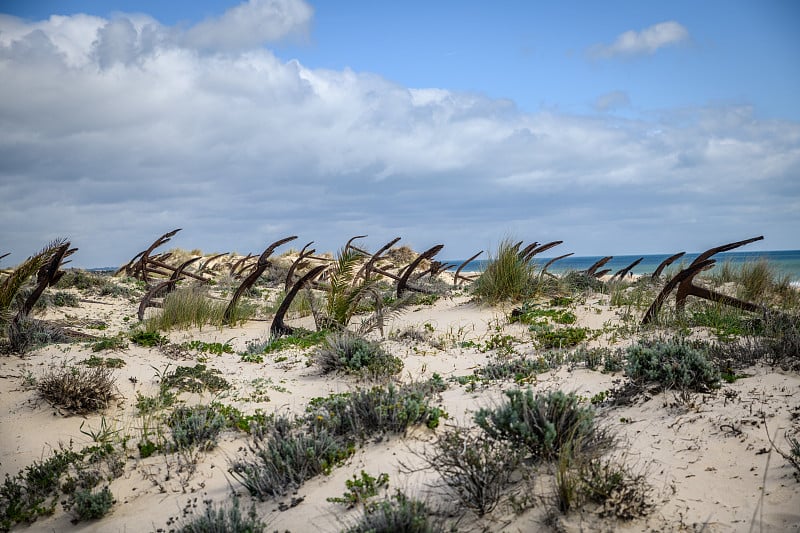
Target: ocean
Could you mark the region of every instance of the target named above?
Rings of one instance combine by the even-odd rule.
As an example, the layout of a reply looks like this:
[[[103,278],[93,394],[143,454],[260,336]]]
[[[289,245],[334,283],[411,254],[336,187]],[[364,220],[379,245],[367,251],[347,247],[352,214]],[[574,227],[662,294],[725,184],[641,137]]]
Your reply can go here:
[[[713,258],[717,261],[714,268],[718,268],[721,264],[728,262],[733,266],[738,266],[744,263],[765,259],[780,273],[789,275],[794,283],[800,282],[800,250],[789,250],[785,251],[769,251],[751,252],[733,251],[716,254]],[[674,254],[655,254],[651,255],[627,255],[615,256],[600,269],[611,269],[612,273],[625,268],[642,256],[642,261],[630,271],[634,274],[641,275],[652,274],[661,262]],[[555,262],[547,270],[555,274],[567,271],[587,269],[603,257],[601,256],[585,256],[581,257],[571,256]],[[700,253],[688,253],[666,268],[674,272],[678,266],[688,266]],[[488,262],[486,259],[477,259],[467,264],[461,272],[480,272],[485,269]],[[535,257],[535,262],[541,267],[557,254],[547,257]],[[450,270],[454,270],[465,260],[449,260],[445,263],[457,265]]]

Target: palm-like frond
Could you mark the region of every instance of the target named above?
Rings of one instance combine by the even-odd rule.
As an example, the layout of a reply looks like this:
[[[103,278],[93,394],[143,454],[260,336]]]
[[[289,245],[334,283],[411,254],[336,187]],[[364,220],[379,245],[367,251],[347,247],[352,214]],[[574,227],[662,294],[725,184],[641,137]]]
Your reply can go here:
[[[32,276],[36,275],[40,269],[49,263],[58,249],[66,243],[66,239],[53,240],[38,253],[30,257],[12,271],[11,274],[0,283],[0,325],[4,325],[10,321],[14,314],[12,308],[20,291]]]
[[[330,285],[326,298],[326,311],[329,319],[342,327],[346,326],[354,311],[351,307],[353,303],[353,288],[358,286],[355,279],[355,270],[361,260],[363,255],[351,249],[340,250],[334,269],[330,274]]]

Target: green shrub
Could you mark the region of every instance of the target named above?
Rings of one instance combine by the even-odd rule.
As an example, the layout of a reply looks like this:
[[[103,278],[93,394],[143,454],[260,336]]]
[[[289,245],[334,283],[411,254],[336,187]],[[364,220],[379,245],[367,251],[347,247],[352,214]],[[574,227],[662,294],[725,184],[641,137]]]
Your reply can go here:
[[[118,368],[121,368],[125,366],[125,361],[121,359],[117,358],[105,358],[92,355],[87,359],[80,363],[90,367]]]
[[[490,304],[494,304],[504,301],[520,301],[533,296],[536,292],[535,273],[535,264],[520,258],[518,248],[511,240],[505,239],[500,244],[494,257],[490,257],[486,268],[473,283],[473,292],[477,298]]]
[[[475,373],[489,380],[501,380],[511,378],[517,383],[525,381],[536,375],[547,371],[552,368],[550,363],[544,357],[540,356],[536,358],[519,357],[509,360],[499,360],[491,362],[483,367],[476,370]]]
[[[135,330],[130,335],[130,340],[135,344],[145,347],[149,347],[162,346],[168,343],[169,339],[155,331]]]
[[[329,473],[334,466],[342,462],[355,452],[355,448],[330,433],[327,429],[321,427],[298,430],[292,430],[293,422],[286,419],[278,419],[266,435],[256,434],[249,447],[252,455],[233,460],[229,467],[230,474],[248,490],[251,495],[263,501],[291,493],[309,479],[320,474]]]
[[[410,425],[423,424],[433,429],[438,426],[441,417],[446,416],[442,409],[430,405],[429,398],[436,391],[428,382],[399,385],[390,384],[385,387],[374,387],[370,389],[359,389],[350,393],[337,394],[312,399],[307,408],[307,420],[315,426],[325,428],[337,436],[365,439],[372,436],[386,433],[403,434]]]
[[[388,353],[381,348],[379,344],[374,343],[346,331],[329,334],[322,345],[315,354],[314,359],[325,374],[335,371],[341,371],[363,375],[375,378],[388,377],[396,374],[402,370],[403,364],[399,358]]]
[[[97,352],[105,350],[110,350],[117,351],[126,349],[128,346],[123,337],[119,336],[114,337],[105,337],[91,344],[91,348],[93,352]]]
[[[230,388],[230,383],[221,376],[221,371],[211,368],[207,368],[206,365],[198,363],[194,367],[180,366],[170,373],[165,373],[163,380],[164,386],[190,392],[202,392],[206,390],[213,392],[219,392]]]
[[[355,524],[343,530],[347,533],[394,533],[398,532],[411,533],[427,533],[444,532],[446,528],[434,517],[432,512],[425,503],[407,496],[398,490],[392,497],[365,507],[363,513]]]
[[[593,408],[580,406],[578,397],[573,393],[558,391],[535,395],[529,387],[527,390],[513,389],[505,392],[509,401],[492,409],[482,408],[475,415],[476,423],[493,439],[507,441],[515,445],[524,446],[534,459],[557,457],[561,447],[572,442],[573,452],[581,451],[602,450],[611,444],[610,436],[596,425]]]
[[[89,489],[84,489],[76,491],[74,495],[74,510],[77,515],[78,520],[90,520],[102,518],[109,512],[115,502],[113,495],[108,487],[104,487],[100,492],[93,492]]]
[[[240,509],[239,496],[233,496],[231,505],[216,506],[211,500],[204,500],[205,508],[203,514],[193,513],[189,516],[184,518],[176,533],[263,533],[266,529],[266,524],[259,520],[254,503],[250,507],[247,515],[243,515]]]
[[[227,302],[209,299],[206,287],[194,285],[176,290],[168,294],[164,299],[159,313],[146,320],[145,329],[149,331],[167,331],[174,328],[185,329],[192,327],[201,328],[209,324],[222,326]],[[240,323],[252,317],[255,313],[256,306],[241,301],[237,306],[231,318],[230,323],[235,324]]]
[[[227,425],[227,418],[213,406],[201,406],[179,407],[169,416],[168,424],[172,432],[172,438],[175,449],[182,449],[196,447],[205,450],[213,449],[216,445],[219,434]]]
[[[666,388],[688,389],[698,391],[705,391],[717,387],[720,379],[719,371],[708,358],[705,351],[691,346],[685,341],[676,339],[665,341],[642,341],[627,348],[627,359],[626,374],[634,380],[646,382],[654,382]]]

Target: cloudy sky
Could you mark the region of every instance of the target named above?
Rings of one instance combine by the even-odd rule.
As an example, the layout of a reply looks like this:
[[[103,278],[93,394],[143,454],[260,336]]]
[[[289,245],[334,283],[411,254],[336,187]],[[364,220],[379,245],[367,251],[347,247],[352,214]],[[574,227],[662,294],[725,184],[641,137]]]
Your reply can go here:
[[[442,258],[464,258],[509,236],[525,241],[565,240],[556,252],[583,255],[690,252],[762,234],[766,239],[745,250],[800,249],[800,3],[792,1],[549,2],[411,1],[405,2],[268,0],[229,1],[0,0],[0,253],[12,252],[0,266],[14,265],[56,237],[68,237],[79,250],[72,264],[85,267],[123,264],[163,232],[182,227],[169,246],[256,254],[279,237],[298,235],[300,245],[313,240],[318,250],[337,250],[351,235],[366,234],[373,249],[396,236],[419,250],[443,242]]]

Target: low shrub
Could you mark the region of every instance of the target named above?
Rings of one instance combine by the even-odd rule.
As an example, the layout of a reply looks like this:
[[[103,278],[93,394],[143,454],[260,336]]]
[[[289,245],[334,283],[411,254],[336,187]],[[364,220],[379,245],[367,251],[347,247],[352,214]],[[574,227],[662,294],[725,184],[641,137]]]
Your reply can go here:
[[[402,361],[397,357],[390,354],[381,348],[379,344],[370,341],[346,331],[342,331],[329,334],[314,356],[314,360],[321,368],[324,373],[339,371],[377,378],[385,378],[399,373],[403,367]]]
[[[665,388],[687,389],[697,391],[707,391],[718,386],[720,375],[718,370],[709,359],[705,351],[679,339],[670,340],[642,341],[627,348],[627,360],[626,373],[632,380],[643,382],[654,382]]]
[[[213,406],[199,406],[189,407],[181,406],[174,410],[168,419],[168,425],[172,432],[173,446],[178,450],[186,448],[198,447],[203,450],[210,450],[216,446],[219,434],[227,425],[226,416]]]
[[[172,388],[176,388],[180,390],[199,393],[207,390],[213,392],[219,392],[230,388],[230,383],[222,377],[220,371],[212,368],[207,368],[206,365],[198,363],[194,367],[180,366],[173,371],[164,375],[163,382],[166,387]]]
[[[412,533],[430,533],[446,531],[441,521],[434,517],[433,513],[424,502],[409,497],[398,490],[392,497],[366,506],[355,524],[345,529],[345,533],[393,533],[397,532]]]
[[[341,497],[330,497],[325,500],[329,502],[341,504],[350,509],[358,505],[363,505],[371,498],[378,495],[380,489],[388,487],[389,478],[388,474],[384,473],[379,474],[377,478],[362,470],[359,475],[354,474],[352,480],[345,480],[346,490]]]
[[[278,419],[264,434],[255,435],[250,446],[251,455],[233,460],[229,467],[230,474],[249,491],[251,495],[263,501],[274,497],[285,496],[298,488],[307,480],[317,475],[330,472],[334,465],[339,464],[354,453],[354,446],[346,444],[326,429],[321,427],[293,430],[294,422],[287,419]]]
[[[517,383],[525,381],[538,374],[551,370],[551,364],[544,357],[540,356],[535,358],[519,357],[508,360],[498,360],[490,362],[482,368],[476,369],[475,373],[488,380],[501,380],[511,378]]]
[[[70,342],[69,338],[62,329],[45,321],[35,319],[27,317],[23,317],[17,321],[11,321],[8,325],[8,332],[9,346],[11,351],[21,354],[49,344],[57,343]]]
[[[136,330],[131,333],[129,339],[135,344],[145,347],[163,346],[169,342],[168,338],[160,334],[156,331]]]
[[[426,464],[440,475],[444,483],[455,492],[462,504],[473,511],[479,516],[483,516],[495,509],[505,496],[513,475],[522,458],[518,447],[509,442],[491,439],[486,434],[472,435],[464,428],[454,428],[439,436],[434,446],[422,452],[422,456]]]
[[[74,497],[74,505],[73,509],[76,514],[78,521],[99,519],[106,515],[111,509],[115,501],[110,489],[106,486],[98,492],[94,492],[89,489],[82,489],[75,492]]]
[[[37,381],[37,388],[40,395],[50,403],[73,413],[83,414],[97,411],[106,408],[110,402],[118,397],[116,383],[113,369],[102,366],[83,368],[64,364],[59,368],[50,370]]]
[[[203,514],[193,513],[184,518],[175,533],[263,533],[266,529],[266,524],[259,520],[254,503],[251,506],[245,516],[240,509],[240,501],[238,496],[233,496],[231,505],[216,506],[211,500],[204,500],[205,508]]]
[[[505,392],[509,401],[492,409],[482,408],[475,415],[476,423],[493,439],[509,442],[518,446],[523,446],[534,459],[544,459],[557,457],[561,447],[572,442],[573,452],[585,453],[604,450],[611,445],[611,437],[595,423],[593,408],[579,406],[579,398],[575,394],[556,391],[535,395],[529,387],[527,390],[513,389]]]
[[[113,337],[105,337],[91,344],[91,348],[93,352],[97,352],[107,350],[118,351],[126,349],[128,346],[124,338],[120,336]]]
[[[385,387],[377,387],[312,399],[307,409],[307,419],[313,426],[325,428],[337,436],[365,439],[377,435],[386,433],[403,434],[410,425],[424,424],[430,428],[437,428],[441,417],[447,416],[440,408],[430,405],[429,400],[435,391],[428,381],[397,386],[390,384]]]
[[[565,328],[553,329],[546,328],[533,331],[535,340],[544,348],[566,348],[575,346],[587,339],[589,329],[580,327],[563,327]]]

